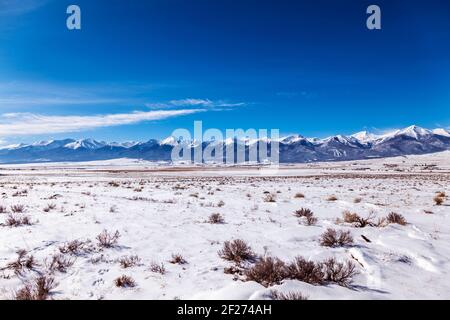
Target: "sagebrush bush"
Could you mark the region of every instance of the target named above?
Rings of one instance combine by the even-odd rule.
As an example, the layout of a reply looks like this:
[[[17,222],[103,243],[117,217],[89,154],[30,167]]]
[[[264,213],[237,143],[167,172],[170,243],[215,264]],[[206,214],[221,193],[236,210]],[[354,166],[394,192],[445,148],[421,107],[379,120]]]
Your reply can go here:
[[[332,247],[339,247],[348,246],[352,244],[353,243],[353,239],[351,235],[350,231],[338,231],[331,228],[328,228],[326,232],[324,232],[321,236],[320,242],[321,246]]]
[[[33,255],[28,255],[27,251],[22,249],[17,251],[17,259],[11,262],[6,265],[5,269],[13,270],[15,274],[20,275],[22,275],[25,270],[33,270],[37,267],[39,266],[39,265]]]
[[[335,258],[331,258],[323,262],[323,268],[325,276],[324,279],[325,281],[337,284],[341,286],[347,287],[350,285],[353,275],[354,277],[357,273],[355,266],[352,262],[348,261],[345,263],[337,262]]]
[[[119,259],[119,262],[122,268],[128,268],[136,266],[140,263],[140,258],[136,255],[132,255],[134,256],[125,256]]]
[[[173,264],[178,264],[180,265],[187,264],[187,262],[183,257],[181,254],[172,254],[172,258],[169,262]]]
[[[57,271],[62,273],[66,273],[69,268],[74,264],[74,260],[66,257],[64,255],[60,254],[55,254],[57,255],[52,256],[51,260],[47,262],[47,268],[50,272],[54,272]]]
[[[132,277],[126,275],[122,275],[114,280],[116,287],[127,288],[131,288],[136,286],[136,283]]]
[[[329,197],[326,199],[329,201],[336,201],[339,199],[335,196],[333,195]]]
[[[151,272],[158,273],[163,275],[167,272],[166,271],[165,267],[163,263],[160,264],[156,263],[151,263],[150,268],[149,268]]]
[[[305,198],[305,197],[303,193],[296,193],[294,197],[297,198]]]
[[[211,214],[208,220],[209,223],[214,224],[223,224],[225,221],[223,217],[220,213],[214,213],[212,214]]]
[[[11,211],[14,213],[22,213],[26,210],[25,209],[24,205],[23,205],[15,204],[17,205],[12,205],[11,207]]]
[[[59,251],[64,254],[79,255],[86,251],[90,251],[86,248],[86,243],[78,240],[75,240],[67,242],[66,243],[59,247]]]
[[[318,220],[315,216],[314,218],[314,214],[310,209],[304,208],[299,209],[301,210],[297,210],[293,213],[296,217],[304,219],[307,225],[315,225],[317,222]]]
[[[286,265],[283,261],[277,258],[268,257],[264,257],[259,260],[251,267],[245,271],[246,281],[254,281],[259,283],[265,287],[268,287],[276,284],[280,284],[283,280],[287,278],[288,273]]]
[[[18,227],[26,225],[33,225],[29,216],[23,215],[18,216],[11,214],[10,213],[6,219],[5,224],[5,225],[9,227]]]
[[[28,283],[22,288],[16,292],[15,297],[16,300],[47,300],[51,292],[57,285],[53,277],[50,277],[45,275],[41,275],[32,282],[34,283]]]
[[[238,264],[244,261],[250,261],[254,260],[256,256],[249,245],[244,241],[240,239],[238,239],[231,241],[226,241],[224,244],[223,249],[218,252],[220,257],[225,260],[232,261]]]
[[[96,238],[98,241],[98,245],[103,248],[110,248],[116,246],[119,238],[120,238],[120,234],[119,231],[115,231],[115,233],[110,233],[106,230],[103,230]]]
[[[395,224],[403,225],[403,226],[407,224],[407,222],[405,218],[400,214],[394,213],[396,212],[391,212],[386,218],[388,223]]]
[[[360,217],[359,215],[355,213],[351,213],[350,211],[344,211],[343,216],[344,220],[346,223],[350,223],[355,227],[359,228],[363,228],[367,226],[374,226],[376,225],[373,220],[374,219],[374,215],[375,214],[371,213],[365,218]]]
[[[316,263],[312,261],[308,261],[301,257],[296,257],[294,261],[290,263],[287,267],[287,274],[289,279],[297,280],[308,283],[314,285],[319,285],[323,283],[324,274],[322,270],[322,266],[320,263]]]

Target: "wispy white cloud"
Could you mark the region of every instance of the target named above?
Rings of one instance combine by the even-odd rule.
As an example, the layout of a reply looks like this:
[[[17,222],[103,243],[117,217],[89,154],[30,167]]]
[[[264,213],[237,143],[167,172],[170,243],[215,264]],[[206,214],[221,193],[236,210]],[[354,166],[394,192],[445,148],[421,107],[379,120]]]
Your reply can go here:
[[[230,108],[244,106],[247,104],[242,102],[236,103],[231,103],[223,100],[219,100],[215,101],[208,99],[200,99],[186,98],[188,99],[172,100],[167,102],[147,103],[146,106],[152,109],[173,108],[184,107],[193,107],[216,108]]]
[[[49,115],[44,115],[29,113],[8,113],[0,116],[0,137],[5,137],[46,134],[75,132],[105,127],[134,124],[146,121],[152,121],[187,115],[206,111],[203,109],[183,109],[179,110],[159,110],[143,112],[137,111],[130,113],[82,116],[68,115],[61,116]]]
[[[51,0],[0,0],[0,15],[18,15],[32,11],[44,5]]]

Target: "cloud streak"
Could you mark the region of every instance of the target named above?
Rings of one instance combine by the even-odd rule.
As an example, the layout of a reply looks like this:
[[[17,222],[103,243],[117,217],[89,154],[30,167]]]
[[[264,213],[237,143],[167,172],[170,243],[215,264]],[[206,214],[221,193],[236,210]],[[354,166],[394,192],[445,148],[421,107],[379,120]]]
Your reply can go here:
[[[219,100],[215,101],[208,99],[197,99],[187,98],[189,99],[171,100],[167,102],[151,103],[147,103],[146,106],[151,109],[160,109],[164,108],[171,109],[169,108],[190,107],[202,107],[211,109],[216,108],[230,108],[244,106],[247,104],[242,102],[236,103],[231,103],[223,100]]]
[[[105,127],[134,124],[147,121],[152,121],[188,115],[205,111],[204,109],[183,109],[179,110],[160,110],[144,112],[140,111],[129,113],[81,116],[75,116],[71,115],[65,116],[44,115],[29,113],[8,113],[0,116],[0,137],[7,137],[46,134],[75,132]]]

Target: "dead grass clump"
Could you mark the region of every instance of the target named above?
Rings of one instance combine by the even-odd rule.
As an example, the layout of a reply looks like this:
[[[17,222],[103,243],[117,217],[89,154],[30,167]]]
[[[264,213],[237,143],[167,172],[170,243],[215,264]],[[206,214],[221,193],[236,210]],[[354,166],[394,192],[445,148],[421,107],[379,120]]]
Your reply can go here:
[[[7,208],[5,206],[1,206],[0,204],[0,215],[2,213],[6,213],[7,212]]]
[[[359,228],[363,228],[367,226],[373,226],[377,225],[373,222],[374,217],[374,213],[371,213],[365,218],[360,217],[359,215],[355,213],[351,213],[350,211],[344,211],[343,216],[344,220],[345,221],[343,222],[350,223],[355,227]]]
[[[255,264],[245,272],[246,281],[254,281],[259,283],[265,287],[268,287],[276,284],[280,284],[287,277],[288,273],[285,263],[281,260],[277,258],[268,257],[264,257]]]
[[[209,223],[214,224],[223,224],[225,221],[223,217],[220,213],[214,213],[212,214],[211,214],[208,220]]]
[[[115,187],[119,187],[120,185],[121,184],[115,181],[110,181],[108,184],[108,186]]]
[[[136,286],[136,283],[132,277],[124,275],[122,275],[114,280],[116,287],[125,288],[132,288]]]
[[[26,210],[25,209],[24,205],[20,205],[16,204],[18,205],[12,205],[11,207],[11,211],[14,213],[22,213]]]
[[[66,257],[64,255],[60,254],[56,254],[51,258],[50,262],[47,263],[47,269],[52,272],[53,272],[57,271],[62,273],[66,273],[68,269],[69,268],[74,264],[74,260]]]
[[[339,199],[335,196],[333,195],[329,197],[328,196],[327,201],[336,201]]]
[[[16,216],[12,214],[9,214],[5,222],[5,225],[9,227],[19,227],[25,225],[33,225],[29,216]]]
[[[140,263],[140,258],[136,255],[132,255],[134,256],[125,256],[119,259],[119,262],[122,268],[128,268],[136,266]]]
[[[160,264],[156,263],[152,263],[149,268],[151,272],[158,273],[162,275],[166,274],[166,270],[164,264],[162,263]]]
[[[178,264],[180,265],[187,264],[187,262],[183,257],[181,254],[172,254],[172,258],[169,262],[173,264]]]
[[[25,270],[33,270],[39,265],[36,261],[33,255],[28,255],[27,251],[22,249],[16,252],[18,256],[17,257],[15,261],[8,263],[4,269],[6,269],[13,270],[15,274],[20,275],[22,275]]]
[[[51,211],[52,210],[56,209],[56,204],[52,203],[49,204],[42,210],[47,213]]]
[[[51,292],[57,285],[53,277],[42,275],[34,280],[31,284],[27,284],[22,288],[15,294],[15,300],[47,300],[49,297]]]
[[[319,285],[323,283],[324,274],[322,270],[322,266],[320,263],[316,263],[312,261],[308,261],[301,257],[297,257],[294,261],[287,266],[288,278],[308,283],[314,285]]]
[[[296,193],[294,197],[295,198],[305,198],[304,194],[302,193]]]
[[[253,261],[256,256],[249,245],[244,241],[240,239],[238,239],[231,241],[226,241],[224,244],[223,249],[218,252],[219,256],[223,259],[228,261],[232,261],[238,264],[244,261]]]
[[[75,240],[68,242],[59,247],[59,251],[64,254],[79,255],[86,251],[85,247],[86,243],[78,240]]]
[[[276,290],[271,290],[269,294],[269,298],[273,300],[302,300],[300,301],[308,300],[308,297],[299,292],[293,292],[283,293]]]
[[[113,234],[108,232],[107,230],[103,230],[96,238],[98,242],[98,245],[103,248],[109,248],[113,247],[118,244],[117,243],[119,238],[120,238],[120,234],[118,230]]]
[[[446,198],[442,197],[436,196],[434,199],[435,204],[439,206],[440,205],[442,205],[445,199]]]
[[[300,210],[296,210],[294,213],[295,216],[301,218],[303,218],[306,222],[307,225],[314,225],[317,223],[318,219],[316,218],[311,210],[306,208],[301,208]]]
[[[339,231],[329,228],[328,228],[326,232],[322,234],[320,241],[321,246],[330,247],[339,247],[348,246],[352,244],[353,243],[353,239],[351,235],[350,231]]]
[[[407,222],[405,218],[400,214],[394,213],[396,212],[391,212],[386,218],[388,223],[393,224],[398,224],[403,226],[407,224]]]
[[[357,273],[355,266],[352,262],[348,261],[345,263],[337,262],[335,258],[331,258],[323,262],[323,268],[325,276],[324,280],[328,282],[335,283],[339,285],[344,287],[348,287],[351,283],[352,279]]]

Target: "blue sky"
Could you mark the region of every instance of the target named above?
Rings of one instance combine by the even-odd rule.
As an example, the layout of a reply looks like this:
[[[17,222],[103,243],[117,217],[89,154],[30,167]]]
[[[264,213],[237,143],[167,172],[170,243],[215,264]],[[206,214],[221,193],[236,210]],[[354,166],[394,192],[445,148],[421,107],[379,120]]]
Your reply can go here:
[[[193,128],[193,120],[202,120],[205,128],[277,128],[284,134],[296,133],[321,137],[338,133],[348,134],[362,130],[380,131],[415,124],[430,128],[450,126],[450,4],[449,0],[391,1],[321,0],[312,1],[220,0],[127,0],[0,0],[0,142],[11,143],[66,137],[91,137],[102,140],[144,140],[168,136],[176,128]],[[369,31],[366,27],[366,7],[377,3],[382,9],[382,31]],[[82,13],[82,31],[69,31],[66,27],[66,7],[71,4],[80,5]]]

